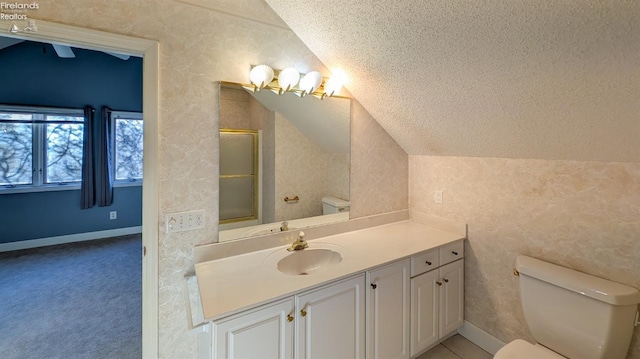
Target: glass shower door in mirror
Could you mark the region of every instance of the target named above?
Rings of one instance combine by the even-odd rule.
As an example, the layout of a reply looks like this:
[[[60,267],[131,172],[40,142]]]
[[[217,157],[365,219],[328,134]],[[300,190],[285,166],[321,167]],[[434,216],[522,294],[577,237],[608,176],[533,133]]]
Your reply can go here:
[[[258,199],[259,195],[258,184],[259,167],[258,146],[258,131],[248,130],[220,129],[220,136],[220,219],[220,223],[227,223],[245,221],[258,221]]]

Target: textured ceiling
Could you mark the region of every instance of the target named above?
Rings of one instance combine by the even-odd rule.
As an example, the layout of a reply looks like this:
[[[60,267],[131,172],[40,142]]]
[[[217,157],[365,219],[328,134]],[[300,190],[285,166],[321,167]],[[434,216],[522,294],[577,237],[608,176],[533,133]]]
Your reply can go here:
[[[312,96],[299,97],[292,93],[277,95],[269,91],[263,90],[250,94],[270,110],[280,113],[307,138],[314,143],[325,153],[337,153],[348,154],[350,149],[350,101],[342,98],[328,98],[320,100]]]
[[[616,161],[640,161],[640,5],[636,1],[596,0],[528,1],[499,0],[489,1],[353,0],[311,0],[307,1],[265,0],[329,69],[343,69],[351,79],[347,88],[353,95],[409,154]]]

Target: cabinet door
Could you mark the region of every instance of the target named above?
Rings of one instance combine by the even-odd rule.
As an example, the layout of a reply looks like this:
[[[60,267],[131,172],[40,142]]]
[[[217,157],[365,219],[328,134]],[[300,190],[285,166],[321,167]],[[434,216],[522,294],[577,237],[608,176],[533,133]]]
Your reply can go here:
[[[298,330],[296,334],[296,359],[352,359],[365,357],[365,297],[364,288],[365,280],[364,274],[356,277],[309,292],[298,295]]]
[[[398,359],[410,357],[410,272],[410,259],[406,259],[369,272],[369,300],[367,304],[367,358],[382,359]]]
[[[438,284],[439,278],[439,271],[436,269],[418,276],[411,279],[411,356],[415,356],[439,341],[439,331],[438,327],[439,319],[439,289]]]
[[[214,348],[214,359],[253,359],[258,358],[271,359],[293,359],[293,346],[294,322],[289,320],[294,318],[294,298],[285,301],[263,306],[231,318],[214,322],[213,328]]]
[[[440,288],[440,337],[446,336],[454,331],[463,324],[464,316],[464,260],[458,260],[440,268],[440,277],[443,284]]]

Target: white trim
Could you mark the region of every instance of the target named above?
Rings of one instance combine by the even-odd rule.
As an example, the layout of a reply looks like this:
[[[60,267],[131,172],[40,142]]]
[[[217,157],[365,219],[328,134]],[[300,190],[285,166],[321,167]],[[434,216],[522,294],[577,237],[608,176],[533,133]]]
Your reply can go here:
[[[78,190],[78,192],[81,188],[80,184],[76,182],[68,182],[64,184],[49,184],[37,186],[31,185],[17,185],[14,187],[0,187],[0,196],[6,194],[16,194],[25,193],[44,192],[57,191]]]
[[[14,105],[2,104],[0,107],[0,111],[5,112],[10,112],[24,114],[29,114],[33,113],[49,115],[66,115],[70,114],[80,116],[84,116],[84,110],[76,108],[54,107],[43,107],[24,105]],[[30,121],[25,121],[26,124]],[[81,123],[84,121],[78,121]]]
[[[459,334],[478,346],[492,355],[495,355],[496,352],[506,344],[478,327],[467,321],[464,321],[463,326],[458,329],[457,331]]]
[[[142,231],[142,226],[134,226],[136,227],[131,227],[108,230],[99,231],[75,234],[43,238],[13,242],[4,243],[0,243],[0,252],[4,252],[46,246],[69,243],[92,240],[141,233]]]
[[[111,114],[112,114],[112,118],[116,119],[120,118],[134,120],[143,120],[143,116],[142,113],[138,112],[124,111],[112,111]]]
[[[155,40],[150,40],[115,34],[45,21],[36,19],[37,32],[21,32],[13,35],[8,28],[0,28],[0,34],[7,37],[57,43],[74,47],[143,57],[143,115],[145,123],[144,134],[144,169],[142,239],[146,254],[143,258],[142,274],[142,358],[158,358],[159,329],[158,324],[158,307],[159,281],[158,274],[159,198],[158,169],[159,157],[158,153],[159,133],[159,43]],[[20,29],[29,25],[27,21],[15,21]]]

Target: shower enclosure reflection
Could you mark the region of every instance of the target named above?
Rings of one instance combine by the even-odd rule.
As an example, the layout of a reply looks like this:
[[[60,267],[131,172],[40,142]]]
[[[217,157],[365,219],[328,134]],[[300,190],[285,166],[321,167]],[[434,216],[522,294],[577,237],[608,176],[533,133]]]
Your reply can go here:
[[[350,119],[350,100],[342,98],[326,98],[322,100],[308,96],[302,98],[290,93],[279,95],[264,90],[252,94],[240,87],[224,83],[220,89],[220,241],[272,233],[283,228],[297,229],[323,222],[332,222],[348,219],[349,184]],[[327,209],[333,209],[334,215],[325,216]],[[327,207],[327,203],[333,203],[334,208]],[[282,222],[287,222],[287,226],[282,227]],[[323,212],[323,197],[325,208]]]

